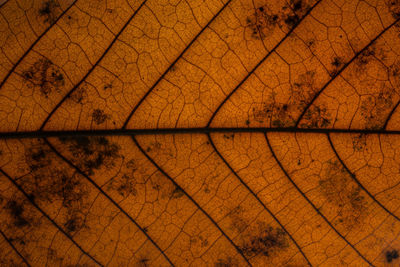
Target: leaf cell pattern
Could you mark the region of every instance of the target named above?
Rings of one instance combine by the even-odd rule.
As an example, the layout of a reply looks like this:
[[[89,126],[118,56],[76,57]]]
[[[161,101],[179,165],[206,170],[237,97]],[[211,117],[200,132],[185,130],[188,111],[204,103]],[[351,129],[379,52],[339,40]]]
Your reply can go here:
[[[400,57],[400,0],[107,0],[5,0],[0,3],[0,266],[398,266],[400,262]]]

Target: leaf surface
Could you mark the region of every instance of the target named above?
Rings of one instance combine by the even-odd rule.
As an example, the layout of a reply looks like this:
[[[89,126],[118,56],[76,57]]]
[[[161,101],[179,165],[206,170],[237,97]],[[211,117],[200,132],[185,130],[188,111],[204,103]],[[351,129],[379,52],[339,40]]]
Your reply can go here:
[[[400,131],[400,2],[396,0],[366,0],[352,1],[312,0],[269,1],[261,0],[165,0],[37,1],[9,0],[0,2],[0,229],[1,265],[8,266],[378,266],[399,266],[400,232],[400,155],[398,150]]]

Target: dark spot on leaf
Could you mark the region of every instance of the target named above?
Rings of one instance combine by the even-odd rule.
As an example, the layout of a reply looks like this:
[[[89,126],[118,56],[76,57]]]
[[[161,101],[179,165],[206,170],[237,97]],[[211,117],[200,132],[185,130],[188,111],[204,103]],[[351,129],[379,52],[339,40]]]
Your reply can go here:
[[[234,134],[225,134],[222,136],[226,139],[233,139],[234,138]]]
[[[334,57],[334,58],[331,64],[336,68],[337,68],[343,64],[342,61],[343,60],[339,57]]]
[[[104,137],[92,137],[83,136],[79,137],[65,137],[59,138],[60,141],[68,146],[68,150],[72,153],[78,167],[82,170],[89,175],[93,175],[95,170],[99,170],[102,166],[109,167],[114,166],[114,161],[119,157],[118,153],[120,149],[119,145],[114,143],[110,143],[108,139]]]
[[[19,228],[29,225],[29,222],[25,219],[23,215],[24,211],[24,208],[22,204],[14,200],[10,200],[12,201],[8,201],[7,205],[4,207],[8,210],[14,221],[14,225]]]
[[[39,15],[40,17],[44,17],[44,22],[52,24],[56,20],[57,16],[57,8],[59,8],[60,7],[58,3],[56,1],[52,0],[47,0],[49,1],[44,2],[42,6],[39,10]]]
[[[295,15],[291,15],[287,16],[287,18],[283,21],[290,27],[288,28],[293,28],[299,21],[300,20],[297,14],[293,14]]]
[[[129,176],[125,174],[120,177],[118,177],[114,178],[108,186],[108,189],[116,190],[120,196],[124,197],[128,197],[130,195],[136,196],[137,194],[136,184],[136,180],[133,176]]]
[[[304,116],[304,120],[305,122],[301,124],[301,127],[306,128],[324,128],[330,125],[331,120],[331,116],[323,105],[319,106],[312,105],[306,112]]]
[[[361,151],[363,151],[366,145],[366,135],[364,134],[358,134],[352,137],[353,149],[358,152]]]
[[[69,99],[70,99],[76,103],[78,104],[82,104],[82,102],[86,96],[86,87],[84,86],[80,86],[77,90],[70,95],[69,94]]]
[[[386,260],[389,264],[390,263],[394,260],[399,258],[399,254],[397,250],[390,250],[392,251],[387,251],[385,255],[386,255]]]
[[[42,58],[35,62],[33,66],[27,70],[22,72],[22,76],[24,80],[29,82],[29,84],[35,88],[39,88],[40,92],[47,98],[54,90],[60,93],[60,88],[64,86],[65,82],[64,77],[59,67],[53,64],[50,60]]]
[[[393,18],[398,19],[400,18],[400,0],[389,0],[387,3],[389,10],[393,17]]]
[[[241,251],[248,257],[253,257],[258,255],[265,256],[270,256],[274,253],[281,249],[286,249],[289,245],[287,234],[282,229],[277,227],[267,226],[260,224],[264,227],[258,230],[260,231],[255,235],[250,236],[249,240],[241,247]]]
[[[290,111],[294,107],[288,104],[274,103],[263,103],[261,108],[253,108],[253,112],[254,120],[259,123],[263,123],[270,120],[273,127],[290,127],[294,123],[294,119],[290,113]]]
[[[72,213],[79,209],[86,193],[86,189],[83,185],[79,176],[76,172],[72,172],[55,160],[56,156],[42,141],[37,144],[32,146],[27,149],[26,158],[27,163],[31,171],[31,176],[27,176],[19,180],[22,186],[28,195],[29,199],[37,201],[38,203],[45,202],[45,204],[56,202],[58,202]]]
[[[148,258],[142,257],[143,258],[139,259],[138,264],[139,267],[144,267],[149,266],[148,263],[150,260]]]
[[[361,116],[364,118],[365,128],[369,129],[373,129],[377,130],[382,128],[385,122],[388,113],[394,105],[393,100],[395,91],[390,88],[385,87],[381,89],[380,88],[380,92],[372,95],[368,95],[368,97],[363,98],[361,102]]]
[[[111,89],[113,87],[112,84],[107,84],[106,85],[105,84],[103,88],[104,90]]]
[[[185,195],[184,194],[184,193],[182,189],[178,187],[176,187],[172,193],[172,198],[175,199],[180,198]]]
[[[81,214],[77,212],[72,214],[71,214],[69,219],[64,223],[64,226],[67,232],[72,233],[73,233],[79,230],[85,226],[84,224],[84,220],[80,217],[81,215]]]
[[[371,57],[375,56],[376,52],[376,49],[374,45],[373,45],[369,47],[362,52],[355,61],[356,64],[358,68],[357,68],[359,72],[360,72],[364,71],[365,67],[365,65],[367,65]]]
[[[319,181],[320,189],[323,194],[329,202],[337,207],[337,221],[342,224],[348,230],[360,224],[361,220],[367,215],[367,203],[365,199],[364,194],[359,186],[352,180],[351,176],[341,164],[337,161],[329,161],[328,165],[325,169],[324,178]]]
[[[277,14],[272,14],[272,11],[266,6],[261,6],[257,8],[256,8],[254,12],[251,16],[246,18],[247,27],[251,30],[252,34],[252,37],[256,39],[265,39],[272,31],[274,27],[278,25],[279,15]]]
[[[303,2],[300,0],[296,1],[295,1],[293,5],[293,10],[296,12],[301,10],[303,6]]]
[[[93,121],[98,125],[102,124],[103,123],[108,119],[109,119],[109,115],[105,114],[103,110],[97,109],[95,109],[92,114]]]
[[[314,47],[315,41],[314,39],[311,39],[306,41],[306,45],[310,48]]]

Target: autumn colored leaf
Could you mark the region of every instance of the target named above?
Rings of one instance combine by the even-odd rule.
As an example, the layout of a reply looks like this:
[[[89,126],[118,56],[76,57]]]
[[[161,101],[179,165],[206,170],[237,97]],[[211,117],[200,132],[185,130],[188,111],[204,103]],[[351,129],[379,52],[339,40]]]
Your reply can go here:
[[[0,266],[361,266],[400,266],[400,1],[395,0],[36,0],[0,0]]]

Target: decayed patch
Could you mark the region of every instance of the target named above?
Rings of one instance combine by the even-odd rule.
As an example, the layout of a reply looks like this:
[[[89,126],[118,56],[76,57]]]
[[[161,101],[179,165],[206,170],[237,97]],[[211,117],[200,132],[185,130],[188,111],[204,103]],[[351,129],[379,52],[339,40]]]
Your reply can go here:
[[[363,151],[366,147],[366,139],[367,139],[365,134],[359,134],[352,136],[352,139],[353,149],[358,152]]]
[[[49,95],[55,91],[57,92],[61,92],[61,89],[65,84],[64,76],[60,68],[51,61],[47,59],[42,58],[35,62],[33,66],[27,70],[23,71],[22,74],[23,79],[27,82],[27,86],[37,88],[40,92],[43,95],[47,98]]]
[[[386,261],[387,263],[391,263],[395,261],[399,258],[399,252],[397,250],[393,249],[394,250],[390,250],[386,251],[385,256]]]
[[[60,12],[60,7],[59,3],[54,0],[49,0],[45,2],[44,2],[40,8],[39,11],[39,16],[43,18],[45,22],[50,24],[54,23],[58,16]]]
[[[280,19],[278,14],[272,14],[271,10],[266,6],[261,6],[257,8],[256,8],[253,15],[248,17],[246,21],[247,25],[251,30],[252,34],[252,37],[256,39],[262,39],[262,40],[269,35],[270,35],[273,30],[274,27],[278,25],[278,20]]]
[[[330,71],[330,75],[331,77],[335,77],[342,68],[343,67],[345,63],[343,59],[341,57],[335,56],[332,61],[331,63],[332,69]]]
[[[389,88],[382,88],[378,94],[370,95],[362,99],[361,103],[360,112],[361,110],[361,115],[365,121],[365,127],[368,129],[379,129],[383,127],[389,111],[390,111],[393,105],[393,96],[395,92]]]
[[[272,127],[287,127],[292,126],[294,122],[294,118],[290,114],[293,108],[296,108],[292,105],[279,103],[267,102],[269,103],[264,102],[260,107],[253,107],[252,112],[252,121],[259,122],[257,123],[262,123],[270,121]],[[249,119],[247,125],[252,124]]]
[[[17,245],[21,246],[30,245],[37,242],[37,240],[32,240],[32,236],[25,233],[30,232],[34,232],[41,225],[41,221],[39,217],[35,213],[34,208],[25,197],[21,196],[14,195],[10,197],[9,194],[0,194],[0,208],[2,219],[2,223],[3,231],[7,232],[8,239],[13,245]]]
[[[251,258],[257,256],[261,256],[268,257],[273,256],[279,253],[279,251],[287,249],[289,246],[289,242],[287,234],[281,228],[277,227],[273,227],[262,222],[258,222],[258,228],[251,231],[245,239],[244,243],[240,248],[246,257]]]
[[[95,109],[92,113],[92,118],[95,123],[95,124],[99,125],[104,123],[104,122],[110,118],[110,115],[106,114],[103,110],[99,109]]]
[[[368,47],[355,59],[356,71],[358,73],[365,72],[367,65],[371,60],[371,59],[375,57],[376,53],[376,46],[374,45],[372,45]]]
[[[305,128],[324,128],[330,125],[331,120],[331,116],[324,105],[317,106],[313,105],[308,109],[304,115],[303,120],[304,121],[300,126],[300,127]]]
[[[13,223],[14,226],[18,228],[26,227],[30,225],[29,220],[26,215],[25,213],[25,209],[23,201],[19,200],[8,200],[4,208],[9,214],[12,219]]]
[[[118,144],[110,142],[107,138],[103,137],[96,137],[81,136],[79,137],[64,137],[58,138],[62,143],[67,146],[68,150],[72,153],[74,163],[78,166],[81,170],[89,175],[93,175],[95,170],[98,170],[103,167],[107,167],[108,168],[114,166],[116,159],[120,157],[119,152],[120,148]]]
[[[400,0],[386,0],[386,4],[388,7],[390,12],[395,19],[399,19],[400,17]]]
[[[284,28],[293,28],[299,21],[301,16],[305,13],[309,6],[305,4],[302,0],[292,0],[288,5],[284,5],[278,12],[274,12],[267,4],[256,7],[253,14],[247,17],[246,22],[246,26],[250,29],[253,38],[263,40],[270,35],[271,35],[275,27]]]
[[[59,203],[66,211],[64,217],[64,226],[67,231],[74,232],[84,226],[83,211],[85,204],[86,197],[88,193],[87,188],[82,182],[82,177],[76,172],[66,168],[56,160],[57,156],[52,152],[50,148],[43,143],[43,141],[40,141],[27,148],[25,158],[30,170],[30,175],[24,177],[18,181],[32,200],[40,204],[47,205],[50,203]]]
[[[336,206],[337,208],[337,215],[334,223],[341,224],[348,230],[360,224],[363,218],[367,217],[367,203],[365,199],[365,194],[359,186],[354,182],[349,174],[338,161],[332,160],[327,163],[328,165],[324,170],[323,178],[319,182],[321,192],[328,202]]]

